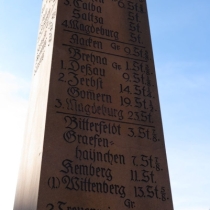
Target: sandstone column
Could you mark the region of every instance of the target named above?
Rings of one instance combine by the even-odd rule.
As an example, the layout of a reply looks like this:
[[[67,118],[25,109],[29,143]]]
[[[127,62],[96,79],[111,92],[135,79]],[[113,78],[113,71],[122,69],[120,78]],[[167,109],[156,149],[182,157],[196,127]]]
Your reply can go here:
[[[44,0],[43,4],[34,71],[34,77],[25,140],[24,149],[17,188],[14,210],[113,210],[122,209],[151,210],[172,210],[173,207],[163,133],[154,64],[148,20],[148,13],[145,0]]]

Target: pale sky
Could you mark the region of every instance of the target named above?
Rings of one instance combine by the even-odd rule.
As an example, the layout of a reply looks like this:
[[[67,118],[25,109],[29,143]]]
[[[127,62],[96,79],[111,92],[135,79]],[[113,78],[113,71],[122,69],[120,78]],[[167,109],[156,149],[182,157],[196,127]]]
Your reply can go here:
[[[175,210],[210,210],[210,204],[210,92],[210,26],[209,22],[210,18],[210,0],[178,0],[174,1],[166,0],[147,0],[156,70],[164,130],[174,207]],[[12,210],[14,201],[16,182],[25,124],[32,74],[42,0],[23,1],[25,0],[12,1],[0,0],[0,122],[1,129],[0,136],[1,141],[0,162],[1,171],[0,176],[0,187],[1,209]]]

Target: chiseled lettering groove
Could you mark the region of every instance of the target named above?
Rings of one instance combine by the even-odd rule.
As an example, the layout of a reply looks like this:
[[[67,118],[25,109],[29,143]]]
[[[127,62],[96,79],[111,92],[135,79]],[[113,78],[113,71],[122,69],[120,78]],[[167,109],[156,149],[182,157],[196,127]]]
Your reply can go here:
[[[115,123],[107,123],[104,121],[97,122],[89,121],[89,118],[80,118],[73,116],[72,117],[66,116],[64,119],[67,124],[68,122],[68,126],[65,128],[74,129],[79,129],[85,131],[90,131],[95,133],[99,133],[101,136],[102,132],[104,134],[121,135],[121,128],[120,124],[116,125]]]
[[[96,90],[101,89],[103,89],[103,82],[102,78],[98,77],[100,78],[93,79],[95,78],[93,77],[89,78],[80,78],[79,80],[79,84],[85,86],[93,88],[96,88]]]
[[[48,22],[49,21],[51,12],[50,9],[47,8],[44,13],[41,21],[41,24],[39,32],[39,38],[43,33],[46,28],[47,28]]]
[[[83,50],[87,50],[86,48],[78,47],[77,47],[78,49],[74,48],[76,47],[68,44],[63,44],[63,46],[72,47],[70,48],[69,49],[71,54],[74,54],[70,57],[77,60],[82,59],[84,61],[91,61],[92,63],[91,58],[95,58],[97,63],[102,63],[103,60],[105,66],[106,64],[107,66],[107,58],[105,57],[101,58],[100,56],[95,56],[93,53],[89,54],[84,53],[80,53],[80,49]],[[119,57],[133,60],[145,62],[149,62],[147,60],[143,60],[135,58],[124,56],[119,55],[105,52],[93,50],[92,49],[88,49],[88,51],[90,51],[103,54]]]
[[[95,36],[91,34],[91,35],[79,32],[72,31],[72,30],[65,29],[63,30],[67,32],[76,33],[81,35],[90,36],[96,38],[97,38],[109,41],[114,41],[112,39],[105,38],[103,37]],[[147,48],[144,46],[140,46],[135,44],[124,42],[117,40],[115,40],[116,43],[118,43],[134,46],[143,48]]]
[[[98,67],[89,63],[82,65],[82,63],[81,63],[76,60],[72,60],[74,59],[66,61],[61,60],[61,70],[66,70],[64,69],[72,70],[74,72],[79,71],[79,75],[88,76],[96,76],[105,77],[106,75],[106,70],[103,68]],[[75,76],[77,74],[73,73],[71,73]]]
[[[96,134],[93,136],[81,135],[81,133],[80,131],[78,135],[74,129],[71,129],[69,130],[63,134],[64,140],[69,143],[73,143],[75,142],[79,144],[79,145],[81,144],[87,146],[91,146],[95,148],[98,147],[109,147],[109,144],[108,139],[104,138],[101,138],[101,136],[97,134]],[[65,119],[69,118],[69,116],[66,116]]]
[[[69,95],[76,98],[77,97],[81,96],[81,98],[84,98],[84,91],[80,91],[76,86],[81,85],[81,86],[85,86],[92,89],[93,88],[97,90],[99,89],[103,89],[103,79],[100,77],[96,77],[96,78],[93,76],[89,78],[87,77],[83,78],[85,77],[78,78],[77,76],[80,74],[76,74],[73,72],[69,72],[68,75],[69,81],[68,79],[68,85],[71,87],[68,91]],[[91,100],[99,100],[101,96],[100,94],[96,94],[96,99],[94,98],[95,96],[88,93],[93,90],[90,90],[87,94],[86,93],[87,97],[91,97]],[[59,81],[66,82],[66,81],[62,79],[66,76],[65,75],[64,73],[60,73],[60,76]],[[103,93],[102,95],[102,101],[103,99]]]
[[[112,38],[115,40],[118,40],[119,38],[119,33],[118,31],[114,31],[110,29],[105,28],[102,26],[96,27],[98,26],[84,24],[79,22],[80,21],[72,19],[70,20],[66,20],[61,24],[68,28],[78,30],[86,33],[87,34],[97,34],[101,36]]]
[[[35,68],[34,73],[36,73],[39,67],[44,59],[44,52],[43,52],[40,58],[35,64]]]
[[[116,164],[125,165],[125,159],[124,155],[120,154],[112,154],[109,150],[104,153],[105,152],[96,151],[95,149],[83,150],[79,148],[79,146],[76,147],[76,152],[75,157],[81,161],[87,161],[98,162],[102,162],[107,163],[111,165]]]
[[[101,210],[103,209],[93,208],[84,207],[74,206],[73,203],[70,207],[67,203],[67,202],[58,201],[57,203],[58,209],[63,210],[64,210],[65,207],[65,210]],[[50,205],[52,205],[51,203]]]
[[[56,1],[55,0],[51,6],[51,3],[47,4],[44,4],[42,11],[41,21],[39,31],[37,43],[37,50],[35,63],[34,68],[34,74],[36,74],[36,73],[39,68],[41,64],[44,59],[46,46],[47,46],[47,38],[48,40],[48,45],[49,47],[49,43],[53,40],[51,40],[52,36],[52,33],[48,33],[49,30],[50,32],[53,28],[53,24],[52,19],[54,18]]]
[[[41,23],[39,31],[38,42],[40,38],[40,37],[42,34],[45,28],[46,29],[48,26],[48,22],[50,18],[50,15],[53,15],[53,11],[56,9],[54,9],[55,5],[56,2],[54,2],[52,6],[48,8],[49,7],[45,8],[46,5],[45,4],[42,10],[42,14]]]
[[[80,65],[78,62],[80,70],[83,74],[84,72],[84,76],[90,76],[94,75],[104,77],[106,76],[106,72],[105,69],[99,68],[98,68],[95,66],[90,65],[92,64]]]
[[[100,177],[104,178],[108,181],[112,181],[113,175],[112,177],[112,172],[110,168],[96,167],[92,165],[92,163],[88,165],[83,165],[74,163],[73,161],[69,159],[64,159],[66,160],[62,161],[63,170],[61,170],[59,171],[66,174],[68,173],[74,175],[72,174],[87,176],[95,177],[100,178]]]
[[[78,34],[72,34],[72,35],[70,39],[70,43],[73,44],[84,46],[88,47],[92,47],[98,49],[103,49],[102,44],[102,42],[100,41],[95,41],[90,37],[86,39],[78,36]]]
[[[80,10],[78,9],[74,9],[73,11],[73,15],[72,17],[77,19],[79,20],[81,19],[86,21],[93,22],[95,24],[99,23],[100,24],[104,24],[104,21],[102,17],[95,15],[93,15],[95,14],[90,12],[86,13],[80,13]]]
[[[73,176],[71,177],[67,175],[65,175],[62,179],[63,184],[67,185],[66,186],[65,189],[72,191],[82,191],[90,193],[90,192],[97,193],[101,193],[115,195],[119,195],[121,199],[122,198],[125,198],[126,194],[125,190],[125,186],[121,185],[114,184],[110,184],[105,181],[101,182],[94,182],[90,179],[92,178],[81,178]]]
[[[90,116],[82,115],[69,113],[57,111],[58,114],[63,114],[73,116],[82,117],[86,118],[87,117],[91,119],[95,119],[104,121],[117,122],[115,123],[127,124],[139,126],[146,127],[155,128],[155,126],[142,124],[129,122],[123,121],[121,121],[109,119],[102,118]]]
[[[102,57],[98,55],[96,55],[93,53],[81,53],[80,49],[87,50],[87,49],[79,47],[75,48],[75,46],[63,44],[63,46],[69,46],[70,48],[69,47],[70,58],[77,60],[81,60],[80,59],[83,61],[90,62],[94,65],[95,65],[95,63],[104,65],[108,65],[107,59],[106,57]],[[96,51],[88,49],[88,51],[100,52],[101,51]]]
[[[74,98],[78,98],[91,100],[105,103],[112,103],[112,99],[111,95],[100,93],[96,93],[92,90],[80,90],[79,88],[75,87],[69,87],[67,91],[69,95],[70,96]]]
[[[87,3],[83,2],[83,0],[74,0],[73,3],[73,4],[76,8],[90,11],[100,13],[102,13],[102,9],[101,6],[97,6],[94,4],[89,2]]]
[[[68,99],[67,97],[66,101],[68,105],[68,107],[67,109],[78,113],[78,112],[86,114],[87,116],[91,115],[91,116],[96,114],[98,115],[107,116],[111,117],[116,118],[119,120],[123,120],[124,119],[123,114],[123,110],[119,110],[111,107],[105,106],[104,104],[100,105],[96,105],[95,102],[92,104],[84,104],[79,102],[75,99]]]
[[[37,63],[39,59],[42,54],[42,52],[43,54],[46,46],[47,39],[46,35],[44,36],[43,37],[43,38],[38,46],[37,51],[36,61]]]

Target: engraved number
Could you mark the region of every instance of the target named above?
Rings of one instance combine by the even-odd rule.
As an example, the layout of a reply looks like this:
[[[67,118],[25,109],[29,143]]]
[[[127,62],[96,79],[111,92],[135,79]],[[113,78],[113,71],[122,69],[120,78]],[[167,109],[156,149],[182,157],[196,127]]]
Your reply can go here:
[[[56,99],[57,103],[55,106],[57,108],[61,108],[62,107],[62,103],[60,99]]]
[[[65,82],[63,79],[64,77],[64,73],[59,73],[59,77],[58,81]]]
[[[133,137],[134,137],[134,129],[132,128],[128,128],[130,132],[128,135],[128,136]]]
[[[118,6],[121,8],[125,8],[125,4],[124,4],[123,0],[119,0],[118,2]]]

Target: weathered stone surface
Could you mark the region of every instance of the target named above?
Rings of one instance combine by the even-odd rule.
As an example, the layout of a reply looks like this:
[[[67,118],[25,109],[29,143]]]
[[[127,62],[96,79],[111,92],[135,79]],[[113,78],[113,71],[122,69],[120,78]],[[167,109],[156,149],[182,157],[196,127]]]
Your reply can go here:
[[[164,141],[159,103],[146,4],[146,0],[49,0],[45,0],[43,4],[34,73],[34,81],[29,112],[23,155],[14,210],[48,210],[59,209],[64,210],[77,209],[96,210],[120,209],[171,210],[173,209]]]

